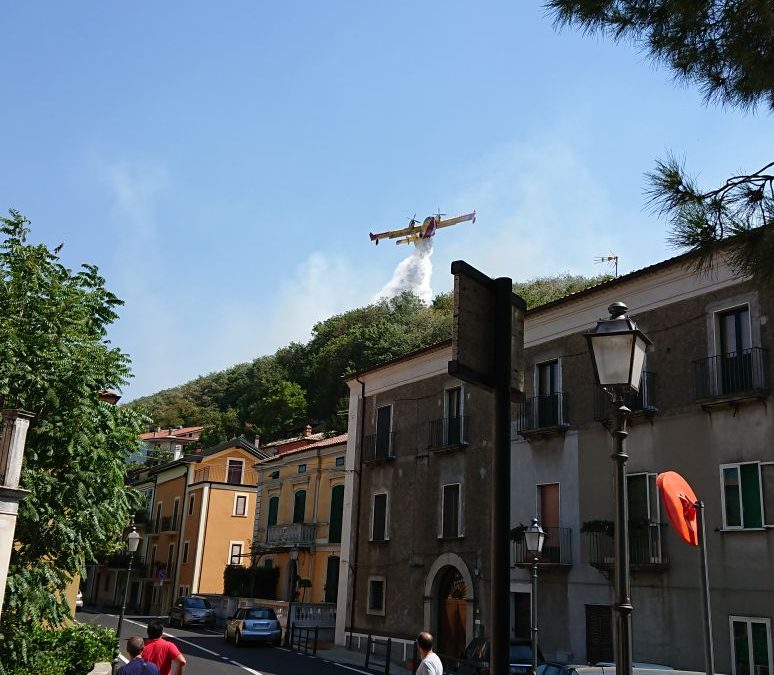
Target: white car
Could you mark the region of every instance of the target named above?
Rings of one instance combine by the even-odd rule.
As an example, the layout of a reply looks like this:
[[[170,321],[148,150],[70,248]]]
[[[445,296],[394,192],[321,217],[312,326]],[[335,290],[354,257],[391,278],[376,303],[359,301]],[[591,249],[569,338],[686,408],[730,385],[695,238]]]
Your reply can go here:
[[[278,646],[281,641],[281,627],[273,609],[264,607],[240,608],[233,617],[229,617],[224,632],[224,638],[226,642],[232,641],[237,647],[247,642],[259,642]]]

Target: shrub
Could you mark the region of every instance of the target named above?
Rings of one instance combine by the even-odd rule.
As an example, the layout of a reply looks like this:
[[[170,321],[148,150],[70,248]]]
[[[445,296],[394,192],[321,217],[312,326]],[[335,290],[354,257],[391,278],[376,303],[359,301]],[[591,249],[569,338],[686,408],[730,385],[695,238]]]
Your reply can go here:
[[[116,639],[114,630],[88,624],[78,624],[59,629],[33,628],[25,637],[26,649],[8,650],[14,646],[4,642],[0,648],[0,674],[8,675],[85,675],[91,671],[95,663],[102,661],[111,661],[115,653]]]

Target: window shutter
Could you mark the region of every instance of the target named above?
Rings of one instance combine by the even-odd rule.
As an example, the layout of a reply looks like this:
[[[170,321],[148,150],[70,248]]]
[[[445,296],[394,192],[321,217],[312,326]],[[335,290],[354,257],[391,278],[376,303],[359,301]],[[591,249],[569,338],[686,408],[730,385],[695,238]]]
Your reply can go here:
[[[304,490],[300,490],[295,493],[293,523],[303,523],[305,515],[306,491]]]
[[[762,463],[760,466],[762,487],[764,510],[764,521],[766,525],[774,525],[774,463]]]
[[[331,495],[331,506],[329,528],[329,543],[341,543],[343,510],[344,485],[337,485],[332,488]]]
[[[761,498],[759,467],[758,463],[750,463],[740,465],[742,497],[743,525],[746,528],[751,528],[762,527]]]
[[[372,539],[375,541],[384,541],[386,534],[386,508],[387,494],[378,494],[374,496],[373,517],[373,522]]]
[[[458,520],[459,510],[459,485],[446,485],[443,489],[443,524],[442,537],[455,537],[459,536],[459,524]]]
[[[267,527],[273,526],[277,524],[278,515],[279,497],[274,496],[269,499],[269,507],[268,514]]]

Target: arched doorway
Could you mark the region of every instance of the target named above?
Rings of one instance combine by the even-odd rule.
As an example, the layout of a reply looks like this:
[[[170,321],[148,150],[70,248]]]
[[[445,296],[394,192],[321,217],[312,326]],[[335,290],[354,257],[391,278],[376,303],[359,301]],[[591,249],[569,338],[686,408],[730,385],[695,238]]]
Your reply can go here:
[[[424,595],[424,625],[435,635],[436,652],[453,656],[459,656],[474,635],[474,592],[473,577],[464,559],[456,553],[445,553],[438,556],[431,566],[426,577]]]
[[[458,570],[454,567],[447,567],[441,573],[438,588],[437,608],[438,622],[438,634],[436,640],[436,649],[439,653],[452,656],[459,656],[464,650],[467,640],[466,632],[467,618],[467,592],[464,579]]]

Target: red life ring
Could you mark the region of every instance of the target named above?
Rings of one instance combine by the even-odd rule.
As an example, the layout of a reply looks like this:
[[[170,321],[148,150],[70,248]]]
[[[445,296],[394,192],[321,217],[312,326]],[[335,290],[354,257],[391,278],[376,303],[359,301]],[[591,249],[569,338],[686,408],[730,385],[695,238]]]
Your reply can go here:
[[[687,543],[695,546],[699,545],[697,520],[695,504],[698,500],[693,490],[684,478],[679,474],[673,471],[669,471],[657,475],[657,484],[670,522],[681,538]]]

